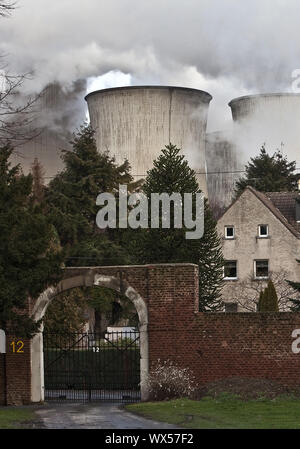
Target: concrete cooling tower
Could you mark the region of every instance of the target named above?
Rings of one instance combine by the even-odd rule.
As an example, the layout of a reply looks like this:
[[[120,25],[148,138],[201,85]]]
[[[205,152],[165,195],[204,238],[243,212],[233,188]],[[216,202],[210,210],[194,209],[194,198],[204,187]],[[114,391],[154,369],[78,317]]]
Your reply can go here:
[[[147,86],[113,88],[96,91],[86,96],[92,126],[95,130],[98,151],[109,150],[119,164],[127,158],[132,168],[131,172],[136,180],[145,178],[148,170],[152,168],[154,159],[158,157],[163,147],[171,142],[182,149],[192,169],[202,174],[197,175],[200,188],[207,195],[205,152],[205,136],[207,120],[208,107],[212,97],[206,92],[194,89],[178,87]]]
[[[287,153],[296,160],[299,160],[300,140],[300,94],[286,93],[277,93],[273,94],[266,94],[245,96],[232,100],[229,104],[232,111],[232,116],[235,124],[234,129],[234,139],[239,149],[243,154],[246,162],[250,157],[258,154],[261,146],[265,143],[267,151],[271,154],[278,149],[283,149],[283,153]]]
[[[70,149],[69,141],[72,139],[72,133],[80,123],[83,123],[85,117],[84,110],[84,102],[82,93],[85,91],[86,85],[82,81],[78,81],[74,86],[72,91],[65,92],[59,84],[52,84],[46,87],[33,107],[34,113],[34,119],[33,126],[38,129],[36,137],[18,147],[13,157],[13,162],[21,164],[24,173],[28,173],[35,158],[38,158],[44,169],[47,183],[53,177],[63,168],[63,163],[61,159],[61,153],[62,149]]]
[[[232,140],[232,132],[212,132],[206,134],[206,152],[207,174],[207,179],[208,197],[210,204],[213,208],[217,216],[232,202],[235,188],[235,184],[241,175],[240,170],[243,170],[243,166],[238,159],[238,151]]]

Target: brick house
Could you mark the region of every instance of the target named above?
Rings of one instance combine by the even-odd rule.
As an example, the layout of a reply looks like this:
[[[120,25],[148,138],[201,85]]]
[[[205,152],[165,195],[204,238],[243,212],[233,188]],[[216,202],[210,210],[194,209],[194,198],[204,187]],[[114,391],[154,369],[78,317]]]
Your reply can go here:
[[[218,221],[218,231],[221,238],[225,262],[224,271],[224,286],[222,290],[222,297],[224,301],[224,310],[228,312],[247,311],[255,311],[260,290],[264,287],[269,279],[273,280],[280,302],[280,311],[289,311],[289,303],[287,299],[291,292],[285,280],[300,281],[300,264],[296,263],[300,256],[300,203],[295,199],[300,198],[300,192],[278,192],[262,193],[248,186],[241,195],[235,200]]]

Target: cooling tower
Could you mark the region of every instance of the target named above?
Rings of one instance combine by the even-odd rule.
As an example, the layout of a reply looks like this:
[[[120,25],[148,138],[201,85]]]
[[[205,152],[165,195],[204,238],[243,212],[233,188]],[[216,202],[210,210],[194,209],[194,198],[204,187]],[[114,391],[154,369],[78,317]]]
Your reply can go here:
[[[60,156],[63,149],[70,149],[69,141],[72,139],[72,133],[84,120],[84,103],[82,94],[86,87],[85,82],[77,81],[74,85],[72,91],[64,91],[60,85],[56,84],[51,84],[44,89],[40,97],[34,105],[33,110],[34,119],[33,126],[36,130],[36,137],[19,146],[13,157],[13,162],[21,164],[24,173],[28,173],[35,158],[38,158],[45,171],[46,183],[60,171],[64,166]]]
[[[88,94],[86,98],[89,110],[91,125],[95,130],[95,134],[98,151],[109,150],[119,164],[127,158],[132,168],[132,175],[137,179],[145,178],[148,170],[152,168],[154,159],[158,157],[162,149],[170,142],[180,148],[188,159],[190,166],[197,172],[201,173],[197,175],[200,188],[207,195],[205,153],[205,135],[209,102],[212,98],[208,93],[199,90],[179,87],[147,86],[136,86],[100,90]]]
[[[207,179],[208,197],[210,204],[215,212],[216,217],[223,212],[226,207],[230,205],[233,199],[236,181],[240,178],[241,174],[239,171],[243,169],[243,165],[239,162],[237,149],[232,140],[232,132],[212,132],[206,134],[206,152],[207,174]]]
[[[245,160],[249,160],[249,156],[257,155],[261,146],[265,143],[268,151],[271,154],[278,149],[283,149],[283,152],[288,154],[295,159],[299,159],[300,139],[300,94],[286,93],[277,93],[273,94],[266,94],[245,96],[232,100],[229,104],[232,111],[232,115],[235,125],[234,130],[236,143],[245,156]]]

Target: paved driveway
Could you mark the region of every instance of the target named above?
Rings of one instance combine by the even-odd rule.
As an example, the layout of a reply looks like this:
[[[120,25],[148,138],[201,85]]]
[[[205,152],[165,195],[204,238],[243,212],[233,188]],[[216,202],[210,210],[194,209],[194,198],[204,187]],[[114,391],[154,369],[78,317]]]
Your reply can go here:
[[[36,412],[45,428],[54,429],[174,429],[179,428],[168,424],[157,422],[139,417],[124,410],[122,405],[105,403],[91,404],[75,404],[46,404],[43,408],[39,408]]]

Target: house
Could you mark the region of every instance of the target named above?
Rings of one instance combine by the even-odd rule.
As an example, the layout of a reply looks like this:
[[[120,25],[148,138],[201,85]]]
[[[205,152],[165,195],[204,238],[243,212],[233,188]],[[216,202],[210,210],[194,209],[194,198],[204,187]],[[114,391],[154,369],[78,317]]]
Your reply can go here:
[[[235,200],[218,221],[218,232],[221,238],[225,262],[224,269],[224,286],[222,290],[222,296],[224,303],[224,310],[228,312],[247,311],[255,311],[258,298],[260,292],[270,278],[274,281],[279,300],[280,310],[284,311],[289,310],[290,303],[287,299],[296,294],[287,284],[286,279],[294,281],[300,281],[300,264],[296,263],[300,256],[300,203],[295,200],[300,199],[300,192],[278,192],[262,193],[248,186],[241,195]]]

